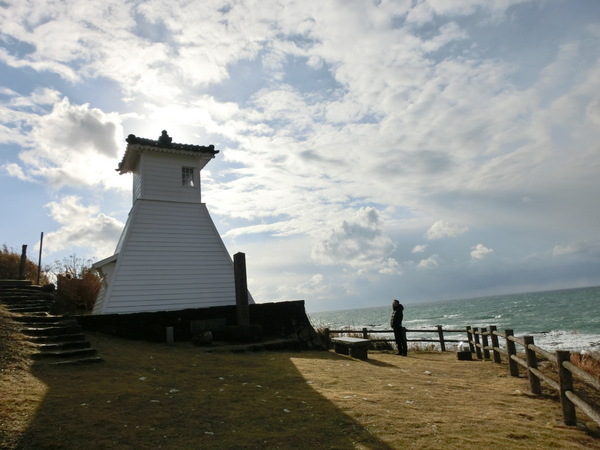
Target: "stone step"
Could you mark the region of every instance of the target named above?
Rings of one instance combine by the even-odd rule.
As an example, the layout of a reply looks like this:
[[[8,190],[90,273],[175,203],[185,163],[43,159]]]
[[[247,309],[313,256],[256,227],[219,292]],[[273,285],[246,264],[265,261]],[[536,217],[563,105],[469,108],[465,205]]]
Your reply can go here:
[[[11,306],[7,307],[7,310],[14,313],[50,313],[52,306],[50,305],[40,305],[36,306],[32,306],[18,307]]]
[[[68,325],[70,326],[49,327],[25,328],[21,330],[21,334],[22,333],[29,336],[54,336],[64,334],[76,334],[81,332],[81,327],[78,325]]]
[[[74,319],[68,319],[60,320],[60,318],[57,320],[55,317],[54,321],[36,321],[32,320],[28,321],[20,321],[28,328],[34,328],[38,329],[45,328],[53,328],[71,326],[78,326],[78,322]]]
[[[45,300],[52,301],[54,298],[54,294],[50,293],[40,292],[21,292],[23,291],[15,292],[4,292],[0,291],[0,299],[5,303],[9,302],[13,302],[24,301],[31,299],[38,300]]]
[[[41,352],[50,352],[66,350],[71,349],[88,349],[92,347],[89,341],[81,340],[82,341],[77,341],[59,342],[51,343],[35,344],[35,347]]]
[[[12,315],[12,319],[25,327],[20,332],[28,336],[28,340],[38,351],[30,357],[37,359],[52,361],[50,365],[66,365],[95,363],[104,361],[81,332],[81,328],[73,317],[51,314],[55,303],[55,295],[47,287],[43,288],[33,285],[29,282],[23,282],[12,280],[0,280],[0,301]]]
[[[55,304],[55,300],[45,299],[33,299],[23,300],[25,299],[4,301],[0,298],[0,304],[4,304],[7,308],[14,307],[22,307],[42,305],[47,306],[51,306]]]
[[[92,357],[83,358],[67,359],[50,363],[50,365],[56,366],[71,365],[76,365],[96,363],[105,361],[100,357],[96,356],[90,356]]]
[[[16,288],[27,287],[32,286],[32,281],[28,280],[16,280],[0,279],[0,289],[5,289]]]
[[[25,324],[28,329],[52,329],[68,327],[77,327],[79,326],[77,322],[73,320],[74,321],[60,322],[29,322]],[[67,334],[73,334],[71,333],[64,333]]]
[[[23,293],[13,294],[1,293],[0,291],[0,300],[6,303],[11,302],[17,302],[30,300],[45,301],[54,301],[54,294],[48,293]]]
[[[66,321],[76,322],[76,320],[72,318],[59,315],[54,315],[43,313],[45,314],[30,314],[19,316],[13,316],[12,319],[18,322],[31,324],[32,323],[55,323],[57,322],[66,323]]]
[[[45,358],[65,358],[86,357],[95,356],[97,353],[96,349],[92,348],[87,348],[83,349],[75,349],[53,350],[46,351],[32,354],[32,358],[36,359]]]
[[[84,341],[86,338],[84,334],[80,333],[76,333],[74,334],[60,334],[52,336],[33,336],[29,338],[29,342],[36,343],[53,343],[71,341]]]

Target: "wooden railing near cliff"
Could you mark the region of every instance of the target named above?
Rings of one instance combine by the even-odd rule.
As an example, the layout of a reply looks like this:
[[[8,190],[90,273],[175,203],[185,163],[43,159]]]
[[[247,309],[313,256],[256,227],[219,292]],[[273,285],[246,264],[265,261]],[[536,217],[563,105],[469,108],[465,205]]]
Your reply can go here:
[[[439,344],[441,351],[446,351],[446,343],[458,343],[468,340],[470,336],[466,329],[460,330],[444,330],[442,326],[438,325],[435,329],[405,329],[408,342],[421,342],[435,344]],[[330,347],[330,339],[332,335],[350,335],[354,336],[361,335],[365,339],[369,339],[373,342],[394,342],[394,338],[385,338],[379,337],[383,334],[391,334],[394,330],[370,330],[366,328],[359,330],[343,329],[345,330],[331,330],[326,327],[323,332],[329,349]],[[418,338],[408,339],[409,333],[414,333],[425,334],[429,333],[434,335],[434,338]],[[447,339],[444,333],[453,334],[466,334],[465,339],[461,340],[457,339]],[[376,338],[370,338],[370,335],[376,335]]]
[[[524,369],[529,380],[531,394],[542,395],[541,382],[559,393],[564,425],[577,425],[576,408],[578,408],[600,426],[600,406],[585,400],[579,391],[575,391],[574,377],[583,385],[600,395],[600,379],[571,362],[571,351],[557,350],[553,353],[535,345],[533,336],[526,335],[521,337],[514,336],[514,330],[508,329],[500,333],[494,325],[487,327],[467,327],[463,330],[444,330],[442,326],[437,326],[435,330],[417,329],[405,329],[408,342],[422,342],[439,344],[441,351],[446,351],[446,343],[457,343],[462,341],[455,339],[446,339],[444,333],[461,334],[466,333],[466,341],[470,350],[479,360],[489,360],[500,365],[503,356],[507,359],[510,376],[520,377],[520,366]],[[378,335],[372,342],[394,342],[394,338],[381,338],[380,335],[393,333],[393,330],[370,330],[366,328],[359,330],[331,330],[325,327],[324,332],[328,348],[332,334],[359,335],[368,340],[370,335]],[[432,333],[437,337],[433,339],[418,338],[408,339],[409,333]],[[537,366],[540,360],[548,361],[553,364],[553,369],[543,371]],[[522,351],[517,353],[517,345],[522,346]],[[505,346],[499,345],[502,339]]]
[[[557,350],[553,353],[539,347],[535,345],[533,336],[515,337],[513,330],[507,329],[502,333],[498,331],[494,325],[488,328],[476,328],[466,327],[469,335],[469,344],[479,359],[490,359],[490,352],[494,363],[501,363],[503,354],[507,359],[511,376],[520,377],[519,365],[526,371],[529,381],[531,392],[536,395],[542,395],[541,382],[559,393],[564,424],[571,426],[576,425],[576,407],[600,426],[600,406],[585,400],[574,389],[574,377],[584,385],[600,394],[600,379],[571,362],[571,351]],[[555,371],[549,370],[543,373],[538,366],[538,355],[553,364]],[[525,359],[517,352],[516,343],[523,348]],[[499,339],[504,339],[505,347],[499,346]]]

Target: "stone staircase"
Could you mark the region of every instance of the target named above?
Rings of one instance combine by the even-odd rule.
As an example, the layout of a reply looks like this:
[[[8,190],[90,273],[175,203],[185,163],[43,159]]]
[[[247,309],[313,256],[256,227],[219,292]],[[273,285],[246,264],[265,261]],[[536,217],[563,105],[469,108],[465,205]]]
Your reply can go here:
[[[42,287],[33,285],[30,281],[0,280],[0,301],[11,314],[12,320],[22,324],[21,333],[29,337],[27,338],[38,351],[31,355],[37,360],[47,361],[53,365],[84,364],[104,361],[97,354],[96,349],[92,348],[90,342],[86,340],[81,328],[75,319],[66,315],[56,315],[52,313],[55,301],[54,294]]]

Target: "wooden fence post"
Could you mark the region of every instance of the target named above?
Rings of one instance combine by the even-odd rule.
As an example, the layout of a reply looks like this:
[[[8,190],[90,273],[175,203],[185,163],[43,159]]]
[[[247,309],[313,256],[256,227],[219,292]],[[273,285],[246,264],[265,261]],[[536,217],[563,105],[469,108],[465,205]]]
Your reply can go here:
[[[324,331],[324,336],[326,348],[329,350],[331,348],[330,343],[330,330],[329,328],[325,328]]]
[[[367,328],[364,328],[362,329],[363,339],[368,339],[368,337]]]
[[[440,344],[441,352],[445,352],[446,350],[443,332],[442,327],[441,325],[437,325],[437,327],[439,339]]]
[[[528,369],[528,375],[530,384],[531,392],[534,394],[539,395],[541,394],[541,390],[540,379],[528,368],[533,368],[537,369],[537,357],[535,351],[529,348],[529,344],[534,344],[534,338],[531,336],[524,336],[523,338],[525,346],[526,357]]]
[[[473,331],[475,344],[475,350],[477,358],[478,359],[482,359],[482,354],[480,344],[479,334],[478,327],[473,327]]]
[[[498,337],[495,333],[497,332],[497,327],[494,325],[489,326],[490,332],[491,341],[493,349],[493,362],[498,364],[501,363],[501,357],[500,353],[497,349],[499,348],[499,342]]]
[[[19,269],[18,276],[18,280],[24,280],[25,278],[25,271],[26,263],[27,255],[26,257],[27,249],[27,245],[23,244],[25,245],[22,245],[22,253],[21,253]]]
[[[474,353],[473,336],[471,326],[467,326],[466,328],[467,336],[467,340],[470,350],[471,353]]]
[[[570,361],[570,351],[565,351],[557,350],[556,354],[558,366],[558,372],[560,392],[560,401],[562,409],[564,424],[570,426],[576,425],[576,412],[575,405],[566,397],[566,391],[573,391],[573,380],[572,373],[562,365],[564,361]]]
[[[481,339],[482,343],[483,357],[486,361],[490,359],[490,353],[488,348],[489,346],[487,331],[487,328],[483,327],[485,328],[481,328]]]
[[[505,329],[505,335],[507,350],[510,375],[514,377],[519,377],[519,370],[518,363],[511,358],[516,355],[516,347],[515,343],[511,339],[514,335],[514,331],[511,329]]]

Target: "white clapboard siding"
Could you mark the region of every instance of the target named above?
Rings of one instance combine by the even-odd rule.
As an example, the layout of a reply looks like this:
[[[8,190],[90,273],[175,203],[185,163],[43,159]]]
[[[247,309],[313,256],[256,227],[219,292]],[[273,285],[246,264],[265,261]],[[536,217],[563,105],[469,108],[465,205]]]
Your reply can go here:
[[[133,187],[132,191],[133,197],[133,201],[134,203],[136,199],[141,197],[142,187],[141,188],[142,180],[141,174],[138,169],[133,175]]]
[[[167,310],[174,310],[235,304],[235,287],[233,263],[212,221],[205,205],[201,203],[171,202],[138,198],[135,202],[116,252],[117,256],[113,274],[107,278],[103,298],[99,298],[94,313],[104,314]]]
[[[143,151],[140,156],[140,161],[136,171],[141,174],[139,198],[179,202],[200,202],[200,168],[205,164],[204,160],[186,155],[164,153],[148,151]],[[194,187],[182,185],[182,167],[194,167]],[[136,189],[134,176],[134,190]]]

